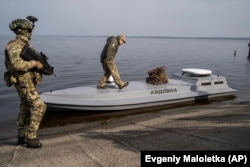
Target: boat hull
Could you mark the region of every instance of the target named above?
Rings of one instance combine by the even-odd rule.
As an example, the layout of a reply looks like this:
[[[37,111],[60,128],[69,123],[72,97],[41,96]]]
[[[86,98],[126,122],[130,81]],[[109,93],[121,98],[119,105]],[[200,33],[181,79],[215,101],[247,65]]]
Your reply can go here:
[[[129,86],[121,89],[114,85],[110,84],[107,89],[97,89],[95,85],[77,87],[41,93],[41,97],[47,105],[49,110],[71,110],[104,111],[114,111],[134,109],[171,105],[180,103],[193,102],[200,100],[208,100],[213,98],[229,96],[235,96],[236,91],[228,86],[225,77],[217,76],[211,76],[198,78],[196,77],[185,77],[180,75],[176,75],[177,79],[169,79],[169,83],[165,84],[157,85],[148,84],[144,82],[136,81],[130,82]]]

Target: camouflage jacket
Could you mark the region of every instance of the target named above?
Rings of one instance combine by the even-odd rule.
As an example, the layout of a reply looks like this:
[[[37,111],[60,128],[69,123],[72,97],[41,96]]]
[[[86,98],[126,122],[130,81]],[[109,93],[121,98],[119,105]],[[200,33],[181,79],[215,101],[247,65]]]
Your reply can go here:
[[[20,55],[25,44],[29,43],[28,39],[26,37],[19,35],[17,35],[16,39],[13,40],[8,43],[5,49],[5,61],[6,69],[14,73],[17,72],[25,72],[29,71],[33,67],[31,62],[23,60],[20,56]]]
[[[35,85],[41,83],[42,77],[41,73],[37,71],[30,69],[33,69],[33,66],[31,62],[23,60],[20,55],[25,44],[29,44],[29,41],[27,37],[19,35],[17,35],[16,38],[8,43],[5,49],[5,65],[7,70],[11,72],[11,75],[18,79],[18,77],[22,76],[26,78],[31,78],[33,81]],[[13,82],[13,84],[15,83],[19,83],[17,82]]]
[[[117,38],[114,36],[110,36],[112,37],[107,38],[107,41],[102,51],[100,58],[100,62],[103,63],[104,63],[104,61],[108,62],[109,61],[113,61],[117,52],[119,47]]]

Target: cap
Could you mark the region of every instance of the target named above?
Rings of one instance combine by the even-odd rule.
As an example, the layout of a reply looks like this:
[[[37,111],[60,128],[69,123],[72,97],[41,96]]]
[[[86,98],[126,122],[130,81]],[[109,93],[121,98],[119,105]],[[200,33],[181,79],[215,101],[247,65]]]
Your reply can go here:
[[[117,38],[119,41],[120,39],[123,40],[124,43],[126,43],[126,40],[124,35],[118,35]]]

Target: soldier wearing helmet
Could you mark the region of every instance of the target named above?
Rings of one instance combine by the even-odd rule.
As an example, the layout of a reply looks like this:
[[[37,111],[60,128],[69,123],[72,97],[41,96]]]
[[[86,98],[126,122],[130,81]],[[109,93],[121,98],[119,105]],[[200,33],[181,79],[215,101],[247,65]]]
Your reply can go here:
[[[43,66],[40,62],[32,60],[30,61],[25,61],[20,55],[24,46],[27,44],[33,49],[30,45],[30,41],[32,33],[34,26],[34,22],[24,19],[16,19],[9,24],[9,28],[16,34],[16,38],[10,41],[7,45],[5,49],[5,63],[7,71],[10,73],[10,81],[15,87],[20,99],[20,110],[18,114],[17,120],[18,134],[18,139],[17,144],[19,145],[26,144],[26,147],[31,148],[38,148],[42,146],[40,142],[37,137],[37,132],[39,128],[40,123],[45,113],[46,109],[46,105],[40,98],[36,88],[37,84],[41,83],[42,74],[41,73]]]

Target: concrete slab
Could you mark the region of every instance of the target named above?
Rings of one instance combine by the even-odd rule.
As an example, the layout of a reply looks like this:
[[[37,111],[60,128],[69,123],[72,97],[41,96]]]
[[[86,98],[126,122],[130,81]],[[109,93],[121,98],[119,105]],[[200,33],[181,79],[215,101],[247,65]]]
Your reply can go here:
[[[17,167],[28,167],[41,166],[46,167],[57,166],[64,167],[69,166],[73,167],[88,166],[92,167],[99,166],[140,166],[140,150],[161,150],[165,151],[174,150],[250,150],[250,104],[232,105],[217,105],[209,104],[207,105],[199,105],[165,110],[161,111],[144,113],[105,120],[53,128],[46,128],[39,131],[40,137],[43,147],[38,149],[29,149],[24,146],[16,146],[16,139],[12,138],[4,140],[0,140],[0,166]]]

